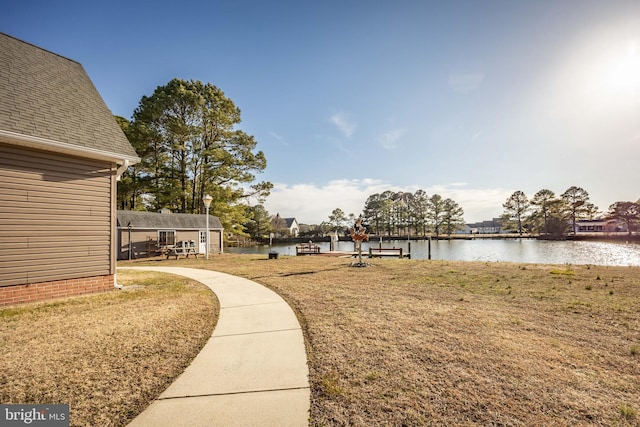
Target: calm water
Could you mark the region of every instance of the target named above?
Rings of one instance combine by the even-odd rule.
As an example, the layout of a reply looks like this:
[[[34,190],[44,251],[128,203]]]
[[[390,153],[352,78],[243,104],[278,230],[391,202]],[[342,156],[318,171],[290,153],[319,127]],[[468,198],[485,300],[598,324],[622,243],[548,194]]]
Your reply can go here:
[[[531,239],[508,239],[503,240],[483,239],[474,240],[443,240],[431,242],[432,259],[437,260],[497,261],[508,262],[556,264],[588,264],[597,265],[640,266],[640,244],[634,243],[619,243],[588,241],[547,241]],[[428,241],[411,241],[411,253],[412,259],[428,259]],[[262,253],[266,255],[269,251],[269,246],[262,246],[249,248],[225,248],[226,252],[241,253]],[[295,255],[295,244],[273,245],[272,249],[283,255]],[[408,247],[407,241],[385,241],[381,246],[401,248],[406,252]],[[353,242],[338,242],[337,251],[353,251]],[[320,242],[321,252],[329,251],[329,242]],[[368,253],[368,242],[363,242],[363,254]],[[373,247],[378,247],[379,242],[370,242]]]

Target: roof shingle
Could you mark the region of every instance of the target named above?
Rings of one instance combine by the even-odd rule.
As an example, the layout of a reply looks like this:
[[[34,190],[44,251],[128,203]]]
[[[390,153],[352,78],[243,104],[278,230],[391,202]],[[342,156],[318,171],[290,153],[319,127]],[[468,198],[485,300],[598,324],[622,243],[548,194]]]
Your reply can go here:
[[[134,158],[138,157],[85,71],[79,63],[4,34],[0,32],[0,129],[18,134],[35,137]]]
[[[165,214],[152,212],[117,210],[117,223],[118,227],[126,228],[130,223],[132,228],[145,229],[204,229],[206,226],[206,214],[200,214],[169,213]],[[224,229],[219,218],[209,215],[209,229]]]

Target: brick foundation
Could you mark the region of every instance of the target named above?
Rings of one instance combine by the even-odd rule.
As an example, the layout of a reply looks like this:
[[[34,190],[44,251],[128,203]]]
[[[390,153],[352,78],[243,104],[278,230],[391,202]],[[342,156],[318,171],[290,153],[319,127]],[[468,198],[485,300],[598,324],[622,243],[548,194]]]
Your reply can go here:
[[[49,300],[79,295],[103,292],[114,289],[114,275],[108,275],[64,280],[23,285],[17,285],[4,287],[0,287],[0,307],[4,306]]]

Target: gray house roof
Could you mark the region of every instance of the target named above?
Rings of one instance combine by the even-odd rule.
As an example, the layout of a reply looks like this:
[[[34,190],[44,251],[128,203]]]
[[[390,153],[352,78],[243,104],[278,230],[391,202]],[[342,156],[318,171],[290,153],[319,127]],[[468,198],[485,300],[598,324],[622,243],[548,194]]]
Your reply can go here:
[[[471,228],[498,228],[502,227],[503,221],[501,218],[494,218],[491,220],[486,220],[474,223],[465,224]]]
[[[285,221],[287,228],[291,228],[295,220],[297,222],[295,218],[283,218]]]
[[[140,160],[85,71],[79,63],[4,34],[0,32],[0,139],[13,143],[56,151],[82,155],[86,157],[118,161],[122,164],[126,160],[133,164]]]
[[[117,226],[121,228],[127,228],[130,222],[132,229],[204,229],[206,226],[206,214],[163,213],[117,210]],[[209,228],[213,230],[217,229],[222,230],[223,228],[219,218],[209,215]]]

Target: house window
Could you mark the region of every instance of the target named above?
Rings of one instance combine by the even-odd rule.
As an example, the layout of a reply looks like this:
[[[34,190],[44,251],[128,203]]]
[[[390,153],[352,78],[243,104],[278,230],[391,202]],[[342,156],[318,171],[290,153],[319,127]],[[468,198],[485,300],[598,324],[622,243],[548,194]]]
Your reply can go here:
[[[175,245],[175,231],[173,230],[161,230],[163,231],[158,231],[158,246],[161,247],[167,246],[171,246]]]

